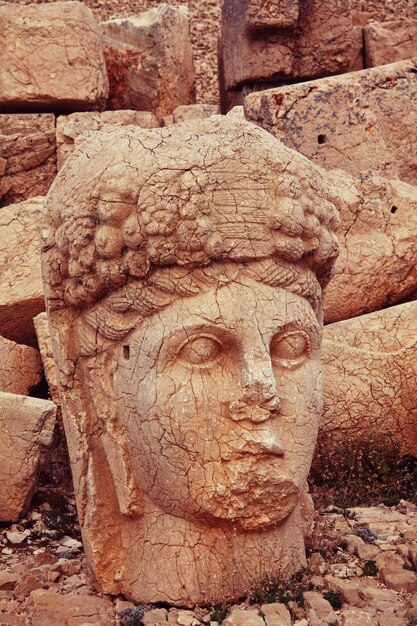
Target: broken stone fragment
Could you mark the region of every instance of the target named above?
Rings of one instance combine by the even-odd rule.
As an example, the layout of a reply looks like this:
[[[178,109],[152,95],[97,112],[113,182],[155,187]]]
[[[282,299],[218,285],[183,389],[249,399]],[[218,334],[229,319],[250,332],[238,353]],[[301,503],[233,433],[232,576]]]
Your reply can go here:
[[[381,437],[386,436],[399,444],[404,453],[417,454],[417,438],[415,426],[417,418],[416,380],[417,370],[417,302],[411,302],[325,326],[322,355],[324,392],[324,408],[321,427],[328,441],[341,439],[358,440],[375,436]]]
[[[416,60],[408,60],[379,67],[268,90],[247,96],[244,105],[246,118],[269,131],[286,145],[300,152],[318,164],[328,169],[339,168],[358,176],[362,171],[373,170],[388,178],[398,178],[412,184],[417,184],[417,109],[413,104],[417,97]]]
[[[67,116],[62,115],[57,118],[56,131],[57,153],[57,165],[59,170],[68,157],[73,153],[75,145],[77,146],[81,145],[82,140],[97,131],[109,125],[123,126],[130,125],[138,126],[144,128],[153,128],[159,126],[158,120],[152,112],[148,111],[117,110],[119,111],[88,112],[74,113]]]
[[[285,2],[265,2],[261,0],[226,0],[223,4],[221,34],[219,45],[219,77],[223,94],[222,110],[229,109],[234,96],[245,84],[259,89],[267,83],[287,82],[294,80],[309,79],[347,71],[351,64],[353,33],[349,0],[334,0],[324,3],[319,0],[301,3],[296,0],[285,0]]]
[[[46,194],[56,174],[56,157],[55,116],[51,114],[0,114],[0,207],[25,200],[30,197]]]
[[[353,178],[340,170],[328,173],[337,185],[345,203],[341,211],[341,223],[338,233],[340,252],[335,265],[334,274],[327,288],[324,308],[326,323],[346,319],[383,308],[401,301],[417,289],[417,187],[395,180],[387,180],[372,172]]]
[[[190,105],[183,105],[176,107],[173,113],[173,122],[176,123],[194,119],[203,119],[215,115],[219,114],[219,108],[217,105],[209,104],[192,104]]]
[[[417,54],[417,19],[402,19],[397,21],[381,22],[373,21],[367,24],[364,29],[365,59],[366,67],[373,67],[408,59],[411,58]]]
[[[18,110],[25,111],[50,111],[99,110],[104,108],[108,92],[108,83],[99,30],[90,9],[81,2],[70,1],[45,4],[20,5],[11,3],[0,6],[1,44],[0,51],[0,110],[14,112]]]
[[[40,382],[42,375],[42,365],[39,353],[36,349],[10,341],[0,336],[0,391],[16,394],[27,395]]]
[[[104,38],[104,51],[110,83],[108,109],[133,109],[141,111],[152,111],[160,120],[171,113],[177,106],[195,103],[195,80],[191,41],[189,33],[189,19],[187,7],[182,5],[174,7],[164,3],[141,14],[127,18],[113,19],[99,24]]]
[[[36,346],[36,336],[32,318],[45,309],[40,262],[40,245],[39,230],[41,222],[41,217],[45,199],[41,197],[36,197],[25,201],[5,207],[0,212],[0,265],[2,273],[0,284],[0,335],[16,342]]]
[[[51,444],[54,430],[56,407],[52,402],[35,398],[0,392],[0,521],[16,521],[26,510],[35,488],[41,459],[42,451]]]
[[[56,372],[52,351],[52,343],[49,329],[47,315],[45,311],[37,315],[33,320],[36,332],[37,339],[39,347],[40,355],[45,373],[45,377],[48,384],[49,392],[53,402],[57,405],[60,405],[59,393]]]

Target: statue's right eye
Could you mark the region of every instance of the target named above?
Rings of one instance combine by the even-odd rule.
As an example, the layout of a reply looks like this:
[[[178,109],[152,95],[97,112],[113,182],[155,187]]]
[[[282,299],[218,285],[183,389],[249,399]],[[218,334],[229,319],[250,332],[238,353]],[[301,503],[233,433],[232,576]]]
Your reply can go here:
[[[215,339],[208,336],[199,336],[188,341],[181,349],[179,353],[180,360],[190,364],[200,366],[209,365],[216,361],[221,352],[221,344]]]

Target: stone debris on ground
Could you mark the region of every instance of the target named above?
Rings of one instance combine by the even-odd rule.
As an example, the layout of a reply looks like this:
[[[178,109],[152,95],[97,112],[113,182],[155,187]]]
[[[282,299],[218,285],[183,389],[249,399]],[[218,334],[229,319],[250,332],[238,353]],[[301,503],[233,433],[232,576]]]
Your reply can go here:
[[[67,492],[52,493],[43,487],[36,493],[34,507],[17,523],[3,526],[0,532],[0,624],[32,626],[128,626],[136,623],[151,626],[173,625],[184,626],[281,626],[330,626],[334,625],[409,626],[417,617],[417,506],[404,500],[396,506],[357,507],[343,510],[332,506],[316,516],[313,531],[309,540],[309,555],[307,569],[300,578],[297,602],[284,594],[264,600],[266,596],[274,593],[271,581],[259,585],[246,600],[239,603],[189,609],[136,605],[122,598],[112,598],[98,592],[87,566],[80,538],[80,530],[76,520],[75,502]]]

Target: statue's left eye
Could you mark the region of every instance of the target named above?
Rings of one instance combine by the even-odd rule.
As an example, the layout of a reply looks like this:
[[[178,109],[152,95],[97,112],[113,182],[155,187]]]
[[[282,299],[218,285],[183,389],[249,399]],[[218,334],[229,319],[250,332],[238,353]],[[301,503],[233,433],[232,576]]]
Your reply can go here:
[[[293,330],[295,331],[289,331],[282,335],[279,335],[272,340],[270,350],[272,360],[276,360],[282,362],[283,365],[296,365],[302,362],[305,358],[309,356],[311,348],[309,336],[303,331]]]
[[[191,340],[181,348],[179,355],[182,360],[194,365],[204,365],[209,364],[217,359],[220,355],[221,347],[218,341],[210,337],[202,336]]]

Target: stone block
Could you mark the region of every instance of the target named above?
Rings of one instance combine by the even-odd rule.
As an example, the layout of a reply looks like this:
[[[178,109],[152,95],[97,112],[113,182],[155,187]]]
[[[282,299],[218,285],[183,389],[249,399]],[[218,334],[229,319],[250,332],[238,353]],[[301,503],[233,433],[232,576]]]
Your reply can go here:
[[[33,348],[15,343],[0,336],[0,391],[5,392],[22,395],[28,395],[31,390],[40,382],[42,375],[42,365],[39,352]]]
[[[417,401],[415,391],[415,383],[417,372],[417,302],[412,302],[325,326],[324,330],[323,353],[324,410],[321,425],[326,437],[358,439],[375,435],[379,437],[387,436],[400,444],[404,453],[417,454],[417,439],[415,425],[417,418]]]
[[[154,128],[159,126],[158,120],[154,114],[148,111],[117,110],[119,111],[88,112],[74,113],[67,116],[63,114],[57,118],[56,131],[57,153],[57,163],[59,170],[68,157],[73,153],[75,145],[79,146],[83,139],[95,132],[110,125],[121,126],[133,125],[143,128]]]
[[[379,577],[389,589],[391,589],[397,592],[406,593],[412,593],[417,591],[417,577],[416,573],[408,570],[395,567],[385,567],[380,569],[379,573]]]
[[[56,407],[52,402],[45,400],[1,392],[0,397],[0,521],[16,521],[29,505],[36,483],[42,452],[44,448],[51,444],[54,430]]]
[[[32,318],[45,309],[41,275],[39,231],[44,203],[44,197],[38,197],[3,208],[0,212],[0,231],[2,235],[0,245],[0,266],[2,270],[2,279],[0,285],[0,335],[16,342],[36,346],[36,336]]]
[[[257,610],[249,610],[233,609],[230,614],[223,622],[224,626],[265,626],[265,623],[262,617],[259,615]]]
[[[55,117],[51,114],[0,114],[0,207],[21,201],[34,196],[46,194],[56,174],[56,158]]]
[[[31,620],[32,626],[54,626],[61,624],[101,626],[113,624],[115,618],[112,604],[110,600],[103,597],[98,597],[82,593],[63,595],[52,589],[36,589],[30,594],[29,603],[32,615]]]
[[[173,122],[176,123],[196,119],[203,119],[220,113],[218,105],[208,104],[193,104],[191,105],[181,105],[177,107],[173,112]]]
[[[189,32],[189,19],[187,7],[181,5],[174,7],[167,4],[160,5],[136,16],[111,20],[101,23],[100,27],[104,37],[104,51],[110,83],[108,109],[133,109],[143,111],[152,111],[160,120],[171,113],[177,106],[195,103],[195,77],[191,42]]]
[[[374,170],[389,178],[398,178],[412,184],[417,184],[417,109],[413,104],[417,97],[417,65],[414,59],[379,67],[268,90],[247,96],[244,105],[246,118],[269,131],[289,147],[300,152],[318,164],[329,169],[340,168],[355,176],[366,170]]]
[[[371,312],[402,301],[417,289],[417,188],[397,180],[387,180],[374,173],[364,174],[357,179],[352,178],[344,172],[331,172],[331,177],[338,186],[345,203],[341,211],[341,225],[338,231],[340,251],[336,264],[334,274],[326,290],[325,307],[325,318],[327,323],[350,318],[364,313]]]
[[[275,602],[273,603],[264,604],[261,606],[261,610],[264,615],[264,620],[267,626],[291,626],[291,616],[289,611],[286,605],[282,603]]]
[[[343,598],[343,602],[353,606],[361,606],[363,602],[359,594],[359,583],[352,580],[344,579],[332,576],[326,576],[326,580],[331,590],[340,594]]]
[[[404,19],[380,23],[373,21],[367,24],[364,29],[365,63],[367,67],[373,67],[409,59],[417,54],[417,19]]]
[[[43,4],[22,5],[10,3],[0,6],[1,43],[0,50],[0,111],[50,111],[99,110],[104,108],[108,93],[108,83],[99,30],[90,9],[81,2],[69,1]]]
[[[219,45],[220,81],[225,92],[238,89],[245,84],[259,84],[268,81],[281,82],[324,76],[348,71],[351,61],[353,34],[349,0],[334,0],[324,3],[319,0],[300,2],[296,0],[287,0],[280,3],[260,0],[226,0],[223,4],[221,34]]]

